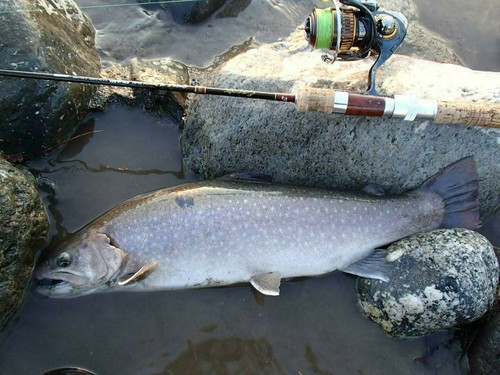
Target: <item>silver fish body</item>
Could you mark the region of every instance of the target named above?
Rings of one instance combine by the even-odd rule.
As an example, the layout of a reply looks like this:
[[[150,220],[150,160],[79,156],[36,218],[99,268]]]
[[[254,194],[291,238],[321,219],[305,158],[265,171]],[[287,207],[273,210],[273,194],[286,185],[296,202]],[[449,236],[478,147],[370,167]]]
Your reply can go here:
[[[174,188],[160,190],[128,201],[116,207],[73,235],[71,239],[56,250],[56,254],[49,253],[38,265],[35,276],[40,280],[51,280],[55,283],[41,283],[39,290],[43,293],[55,296],[71,296],[106,290],[153,290],[206,287],[249,282],[265,294],[277,295],[281,278],[321,275],[338,269],[366,276],[384,279],[375,265],[373,273],[365,267],[351,267],[357,263],[361,263],[379,247],[413,234],[437,228],[456,217],[455,213],[447,219],[447,198],[431,187],[443,178],[438,175],[427,181],[421,188],[401,196],[390,197],[365,194],[353,194],[325,190],[223,179],[189,184]],[[477,226],[477,184],[475,170],[467,178],[466,188],[454,202],[464,199],[464,193],[469,203],[465,226]],[[471,171],[470,159],[462,159],[469,161],[458,170]],[[440,173],[449,179],[446,170]]]

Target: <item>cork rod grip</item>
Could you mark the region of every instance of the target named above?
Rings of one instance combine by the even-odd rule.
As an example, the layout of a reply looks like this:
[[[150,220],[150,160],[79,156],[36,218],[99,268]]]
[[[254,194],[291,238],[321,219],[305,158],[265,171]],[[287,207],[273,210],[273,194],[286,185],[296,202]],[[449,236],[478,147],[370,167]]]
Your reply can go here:
[[[311,111],[327,113],[332,113],[334,109],[335,99],[335,90],[313,88],[309,87],[301,87],[296,93],[296,103],[298,112],[307,112]]]
[[[500,103],[478,103],[462,102],[438,101],[436,115],[433,121],[434,123],[453,124],[460,124],[500,128]]]

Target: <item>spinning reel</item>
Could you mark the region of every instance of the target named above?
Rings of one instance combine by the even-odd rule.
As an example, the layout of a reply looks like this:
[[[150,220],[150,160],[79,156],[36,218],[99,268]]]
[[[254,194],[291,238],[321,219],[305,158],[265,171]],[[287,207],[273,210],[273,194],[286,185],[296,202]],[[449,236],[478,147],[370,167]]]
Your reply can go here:
[[[378,53],[378,57],[370,70],[368,77],[368,89],[365,94],[377,94],[375,82],[377,69],[399,48],[406,34],[407,22],[405,16],[398,12],[388,11],[378,11],[378,6],[375,0],[332,0],[335,6],[324,9],[316,7],[304,23],[307,42],[314,48],[332,51],[330,53],[322,56],[323,60],[329,63],[334,63],[337,59],[344,60],[354,60],[366,58],[372,52]]]

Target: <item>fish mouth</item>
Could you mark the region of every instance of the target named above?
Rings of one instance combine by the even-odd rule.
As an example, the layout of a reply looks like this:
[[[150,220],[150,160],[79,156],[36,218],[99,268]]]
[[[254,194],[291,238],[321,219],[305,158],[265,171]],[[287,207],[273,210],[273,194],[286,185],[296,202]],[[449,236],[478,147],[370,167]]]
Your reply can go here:
[[[69,296],[72,294],[81,294],[82,290],[86,290],[85,285],[88,285],[88,278],[82,275],[66,272],[58,272],[51,275],[41,275],[35,278],[36,290],[41,294],[51,296]]]

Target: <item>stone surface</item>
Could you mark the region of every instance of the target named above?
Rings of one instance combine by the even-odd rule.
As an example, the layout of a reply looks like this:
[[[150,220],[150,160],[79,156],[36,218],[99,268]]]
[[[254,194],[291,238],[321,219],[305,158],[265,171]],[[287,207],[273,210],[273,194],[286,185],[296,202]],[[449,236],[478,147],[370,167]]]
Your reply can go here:
[[[358,301],[363,312],[367,315],[390,335],[398,337],[411,337],[425,335],[439,330],[474,321],[486,313],[495,301],[499,275],[499,266],[492,246],[486,238],[476,232],[462,229],[439,230],[414,236],[398,241],[389,247],[390,254],[387,258],[398,258],[392,262],[388,275],[391,280],[386,283],[376,280],[360,278],[357,283]]]
[[[145,110],[164,116],[169,116],[177,121],[181,121],[185,108],[187,95],[185,93],[160,90],[140,89],[136,89],[124,87],[104,86],[99,86],[98,90],[92,100],[91,106],[95,109],[101,110],[112,102],[122,102],[134,107],[138,106]],[[129,80],[153,83],[178,84],[189,84],[190,80],[188,70],[186,66],[168,58],[149,60],[144,60],[133,58],[126,65],[112,64],[101,72],[101,76],[105,78],[121,80]]]
[[[6,69],[85,75],[96,76],[100,69],[100,60],[94,48],[94,27],[72,0],[1,0],[0,5],[0,67]],[[0,122],[0,150],[8,154],[22,153],[30,157],[36,156],[55,145],[59,144],[74,131],[76,123],[86,114],[89,99],[95,89],[86,85],[27,79],[0,77],[0,110],[2,114]]]
[[[500,130],[491,128],[431,124],[427,121],[409,122],[379,118],[352,117],[310,112],[298,114],[294,104],[238,98],[198,96],[190,107],[181,141],[186,166],[207,179],[237,171],[253,170],[272,175],[276,181],[345,189],[358,189],[368,182],[380,183],[391,193],[399,193],[413,188],[445,166],[466,156],[473,155],[477,163],[480,180],[480,195],[481,216],[484,220],[498,207],[500,200],[498,185],[500,178]],[[301,85],[361,92],[366,89],[367,73],[374,58],[353,62],[337,62],[332,65],[322,62],[320,50],[312,52],[304,43],[302,32],[297,32],[285,41],[263,45],[239,55],[225,63],[214,75],[209,85],[214,86],[276,92],[292,92]],[[444,100],[500,102],[500,73],[474,71],[457,65],[442,64],[394,54],[382,67],[378,74],[377,85],[379,92],[386,94],[399,94]]]
[[[22,172],[0,157],[0,329],[11,315],[21,304],[24,292],[31,274],[34,262],[34,258],[37,247],[41,245],[48,234],[49,224],[45,209],[36,189],[33,176]]]
[[[484,325],[476,334],[476,338],[473,343],[468,353],[469,358],[470,370],[472,374],[480,375],[497,375],[500,368],[500,313],[498,310],[496,313],[491,315]]]
[[[485,319],[482,319],[482,324],[479,328],[473,335],[473,340],[468,351],[468,355],[470,366],[470,370],[472,374],[483,375],[492,375],[497,374],[500,367],[500,286],[498,287],[495,305]],[[487,223],[485,230],[490,235],[489,239],[492,243],[494,247],[497,259],[500,264],[500,251],[498,238],[500,238],[500,220],[497,219],[500,217],[500,210],[495,214],[496,223]]]

